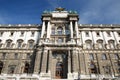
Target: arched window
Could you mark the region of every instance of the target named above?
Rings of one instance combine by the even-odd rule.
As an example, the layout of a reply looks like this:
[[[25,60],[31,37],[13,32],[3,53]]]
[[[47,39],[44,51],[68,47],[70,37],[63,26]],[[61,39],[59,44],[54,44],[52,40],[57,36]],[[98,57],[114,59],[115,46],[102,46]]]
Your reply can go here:
[[[18,53],[15,53],[14,55],[14,59],[18,59]]]
[[[90,60],[94,60],[94,56],[91,52],[89,55]]]
[[[91,63],[89,67],[91,75],[92,74],[96,74],[97,72],[97,70],[95,64]]]
[[[119,59],[119,55],[116,53],[114,54],[115,58],[115,59]]]
[[[110,49],[114,49],[115,47],[115,45],[114,40],[109,40],[108,42]]]
[[[58,27],[57,30],[58,35],[62,35],[62,31],[63,31],[62,27]]]
[[[97,40],[98,47],[99,49],[103,49],[103,40]]]
[[[107,60],[107,57],[105,53],[103,53],[101,57],[103,61],[104,60]]]
[[[32,49],[34,46],[34,40],[29,40],[28,43],[30,49]]]
[[[3,67],[3,63],[4,62],[0,61],[0,74],[1,74]]]
[[[92,41],[91,40],[87,40],[85,41],[86,45],[86,49],[92,49]]]
[[[17,65],[9,65],[8,68],[8,74],[13,74],[15,70],[16,66]]]
[[[24,73],[29,73],[29,63],[27,62],[26,61],[24,69]]]
[[[17,48],[21,48],[22,46],[23,41],[24,40],[20,39],[18,40],[17,41]]]
[[[61,62],[57,62],[56,65],[56,78],[62,78],[63,76],[63,63]]]
[[[103,67],[105,75],[106,74],[110,74],[111,72],[111,67],[108,65],[104,66]]]
[[[11,39],[7,39],[9,40],[6,40],[6,47],[9,48],[11,47],[12,40]]]

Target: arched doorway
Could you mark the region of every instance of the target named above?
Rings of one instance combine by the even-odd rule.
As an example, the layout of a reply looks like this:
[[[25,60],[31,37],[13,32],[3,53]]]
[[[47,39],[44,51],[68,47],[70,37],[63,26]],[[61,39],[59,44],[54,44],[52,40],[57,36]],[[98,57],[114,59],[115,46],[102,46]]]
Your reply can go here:
[[[53,58],[52,63],[54,66],[52,68],[53,73],[52,71],[52,77],[58,79],[66,79],[67,78],[68,68],[68,58],[67,51],[63,51],[59,50],[61,51],[53,51]]]
[[[56,78],[60,79],[63,78],[63,63],[61,62],[57,62],[56,65]]]
[[[24,73],[29,73],[29,63],[26,62],[25,65],[24,69]]]

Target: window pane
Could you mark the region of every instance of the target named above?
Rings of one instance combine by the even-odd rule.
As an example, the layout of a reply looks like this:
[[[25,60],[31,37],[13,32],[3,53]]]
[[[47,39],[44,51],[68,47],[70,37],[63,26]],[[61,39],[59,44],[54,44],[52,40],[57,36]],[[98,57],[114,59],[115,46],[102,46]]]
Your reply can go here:
[[[102,60],[106,60],[107,59],[106,54],[102,54]]]
[[[115,56],[115,59],[119,59],[119,55],[117,53],[113,55]]]
[[[90,60],[94,60],[94,55],[91,53],[89,54]]]

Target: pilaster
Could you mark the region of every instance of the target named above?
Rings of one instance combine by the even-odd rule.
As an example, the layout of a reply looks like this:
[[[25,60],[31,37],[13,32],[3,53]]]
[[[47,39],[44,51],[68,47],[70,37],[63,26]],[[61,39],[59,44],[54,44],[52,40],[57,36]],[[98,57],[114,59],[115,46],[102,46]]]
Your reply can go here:
[[[72,54],[72,58],[73,62],[72,60],[73,68],[73,72],[78,72],[78,55],[76,54],[78,54],[75,49]]]
[[[43,55],[42,58],[42,64],[41,71],[42,73],[46,73],[47,69],[47,62],[48,50],[44,49]]]
[[[51,33],[50,29],[51,31],[50,21],[48,21],[47,28],[47,38],[50,38],[50,31]]]
[[[71,73],[71,54],[69,49],[68,54],[68,73]]]
[[[75,30],[76,32],[77,44],[80,42],[78,40],[79,36],[78,25],[77,21],[75,21]]]
[[[43,21],[41,34],[41,38],[43,38],[45,31],[45,21]]]
[[[38,50],[36,54],[35,65],[34,69],[34,73],[38,74],[40,70],[41,58],[42,50]]]
[[[52,51],[50,49],[49,54],[49,60],[48,65],[49,63],[48,68],[48,72],[51,72],[52,67],[51,69],[52,65]]]

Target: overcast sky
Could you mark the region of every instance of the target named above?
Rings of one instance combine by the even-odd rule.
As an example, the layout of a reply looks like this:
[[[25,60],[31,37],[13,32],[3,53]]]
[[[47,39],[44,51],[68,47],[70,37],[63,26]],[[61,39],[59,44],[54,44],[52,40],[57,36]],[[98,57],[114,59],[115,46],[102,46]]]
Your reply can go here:
[[[55,9],[54,8],[58,7],[62,7],[69,11],[70,10],[77,11],[79,15],[80,18],[79,21],[80,24],[120,24],[120,0],[0,0],[0,24],[41,24],[41,20],[40,20],[42,12],[46,10],[47,10],[51,11]]]

